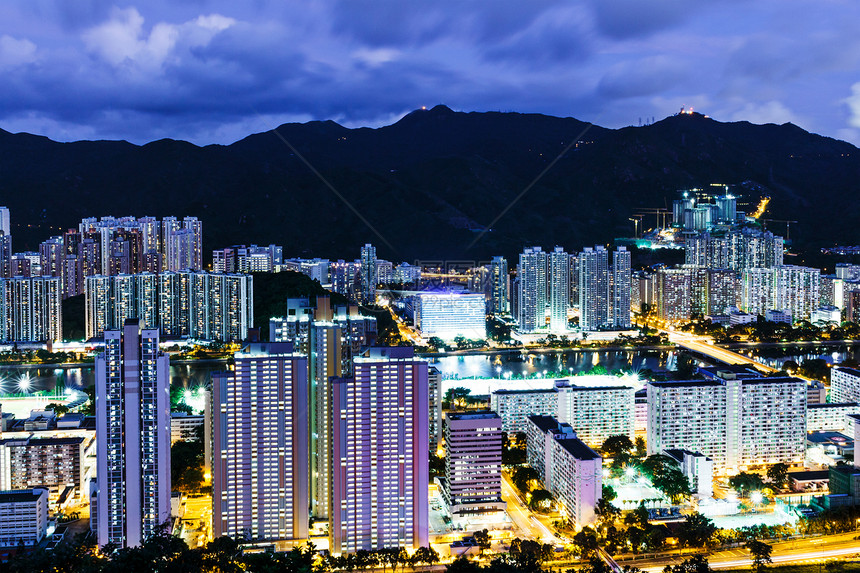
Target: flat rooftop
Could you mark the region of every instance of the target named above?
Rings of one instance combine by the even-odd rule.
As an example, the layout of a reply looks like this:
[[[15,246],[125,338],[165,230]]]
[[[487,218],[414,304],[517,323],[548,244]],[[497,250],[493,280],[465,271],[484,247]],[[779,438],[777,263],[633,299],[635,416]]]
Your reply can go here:
[[[446,414],[446,418],[450,420],[472,420],[495,419],[500,419],[500,416],[496,413],[492,411],[483,411],[481,412],[454,414]]]
[[[559,421],[553,416],[535,415],[527,416],[527,420],[536,425],[541,431],[545,432],[559,428]]]
[[[600,459],[600,456],[578,438],[570,437],[557,437],[556,442],[577,459],[586,461],[591,460]]]

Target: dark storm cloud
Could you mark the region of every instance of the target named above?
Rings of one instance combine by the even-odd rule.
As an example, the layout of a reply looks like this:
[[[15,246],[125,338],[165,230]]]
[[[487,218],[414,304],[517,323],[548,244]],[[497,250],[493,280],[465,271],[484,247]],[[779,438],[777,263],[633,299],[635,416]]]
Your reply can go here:
[[[523,0],[410,2],[399,0],[321,0],[313,2],[198,0],[9,0],[0,5],[0,128],[41,133],[60,139],[111,137],[141,142],[160,137],[187,138],[199,143],[228,142],[288,120],[333,119],[352,126],[388,124],[417,106],[443,103],[461,110],[508,110],[572,116],[614,127],[635,123],[637,116],[664,116],[690,104],[721,120],[794,121],[809,129],[860,141],[860,40],[853,29],[860,6],[847,0],[813,3],[797,0],[717,1],[695,6],[671,0]]]

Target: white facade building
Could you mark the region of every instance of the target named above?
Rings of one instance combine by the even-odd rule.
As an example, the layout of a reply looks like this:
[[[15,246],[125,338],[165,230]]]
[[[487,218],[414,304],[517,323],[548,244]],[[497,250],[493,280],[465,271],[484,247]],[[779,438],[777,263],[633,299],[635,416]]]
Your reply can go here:
[[[528,420],[528,434],[527,453],[530,465],[540,474],[546,488],[559,501],[567,515],[576,525],[581,526],[593,523],[595,519],[595,507],[602,495],[602,458],[582,441],[578,439],[570,426],[559,422],[552,417],[540,416],[530,416]]]
[[[448,341],[460,336],[470,339],[482,340],[486,338],[486,302],[483,294],[456,293],[441,293],[422,293],[415,295],[415,326],[421,333],[422,338],[427,339],[435,337]]]
[[[569,256],[562,247],[555,247],[554,251],[549,253],[548,260],[549,281],[550,289],[549,297],[550,319],[550,331],[554,333],[568,333],[568,314],[570,290],[570,281]]]
[[[845,403],[860,402],[860,370],[841,366],[831,368],[830,401],[834,403]]]
[[[631,387],[594,387],[562,386],[557,389],[558,401],[557,417],[560,422],[570,424],[580,440],[592,447],[600,447],[607,438],[614,435],[626,435],[633,441],[635,437],[635,389]]]
[[[48,491],[44,489],[34,489],[30,490],[14,490],[0,491],[0,547],[13,548],[21,544],[27,547],[35,546],[46,536],[48,527]]]
[[[852,427],[851,424],[850,415],[860,414],[860,403],[854,402],[848,403],[830,403],[808,404],[807,409],[807,433],[818,431],[836,431],[842,433],[850,433]]]
[[[546,324],[546,309],[548,296],[547,289],[547,253],[543,252],[540,247],[527,248],[520,254],[517,278],[519,282],[517,313],[518,328],[520,332],[529,333],[545,328]]]
[[[556,389],[547,389],[543,390],[497,390],[490,393],[490,409],[498,414],[502,419],[502,430],[509,435],[527,431],[527,417],[533,415],[556,416],[558,412],[558,395]]]
[[[805,451],[807,400],[807,390],[805,381],[793,378],[757,378],[753,379],[720,379],[709,381],[653,382],[648,385],[648,452],[653,455],[667,449],[684,449],[700,453],[712,459],[717,470],[726,473],[742,471],[746,468],[783,462],[790,465],[803,464]]]

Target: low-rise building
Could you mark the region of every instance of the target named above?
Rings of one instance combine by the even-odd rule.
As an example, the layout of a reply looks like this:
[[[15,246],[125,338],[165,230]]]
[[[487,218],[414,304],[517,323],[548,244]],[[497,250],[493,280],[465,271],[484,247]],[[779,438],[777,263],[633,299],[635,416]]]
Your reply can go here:
[[[171,415],[171,446],[178,441],[198,441],[198,428],[204,427],[206,418],[202,415],[193,415],[183,412],[173,412]]]
[[[571,424],[579,439],[590,446],[599,448],[608,437],[615,435],[627,435],[632,441],[635,437],[634,413],[635,405],[635,388],[625,386],[583,387],[572,385],[565,385],[557,388],[558,396],[558,408],[557,417],[560,422]]]
[[[669,449],[662,452],[667,456],[675,460],[678,464],[682,472],[689,480],[691,492],[695,494],[700,498],[709,498],[713,496],[713,461],[703,454],[681,449]]]
[[[39,543],[47,535],[48,521],[48,491],[44,489],[14,490],[0,491],[0,547],[14,547],[22,544],[26,546],[33,546]]]
[[[30,437],[21,439],[7,439],[0,441],[0,490],[26,490],[37,488],[47,490],[50,498],[55,501],[68,487],[75,498],[83,495],[85,441],[84,437]]]

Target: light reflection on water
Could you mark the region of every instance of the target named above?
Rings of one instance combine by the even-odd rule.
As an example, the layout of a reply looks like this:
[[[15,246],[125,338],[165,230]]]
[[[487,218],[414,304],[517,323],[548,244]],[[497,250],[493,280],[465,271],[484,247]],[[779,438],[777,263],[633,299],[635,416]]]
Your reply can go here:
[[[626,350],[564,351],[559,350],[545,352],[503,353],[451,356],[429,358],[430,363],[441,370],[445,378],[461,378],[520,377],[534,375],[569,375],[587,372],[596,366],[603,366],[608,372],[619,371],[665,370],[674,368],[676,352],[665,350]],[[93,367],[58,368],[47,366],[32,368],[0,368],[0,393],[22,391],[22,383],[33,391],[51,391],[59,387],[85,388],[94,384]],[[791,345],[775,348],[749,348],[735,349],[758,358],[769,365],[779,367],[789,359],[799,363],[806,359],[824,358],[834,364],[847,359],[860,360],[860,345],[823,345]],[[170,365],[171,385],[189,388],[210,384],[211,373],[228,369],[225,361],[208,361]]]

